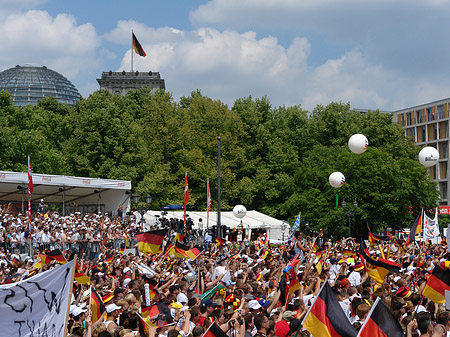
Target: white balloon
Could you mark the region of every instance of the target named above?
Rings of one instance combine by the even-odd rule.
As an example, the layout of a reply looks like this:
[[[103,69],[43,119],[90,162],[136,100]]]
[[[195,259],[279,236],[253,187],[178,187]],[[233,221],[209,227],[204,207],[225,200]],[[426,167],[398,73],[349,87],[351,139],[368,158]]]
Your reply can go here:
[[[333,172],[329,177],[329,182],[331,186],[335,188],[339,188],[344,185],[345,181],[345,176],[340,172]]]
[[[237,218],[241,219],[245,217],[246,215],[247,210],[246,209],[243,205],[236,205],[233,209],[233,215]]]
[[[427,146],[422,149],[419,153],[419,162],[426,167],[431,167],[435,165],[438,161],[440,156],[438,151],[435,147]]]
[[[351,151],[356,154],[360,154],[366,151],[368,147],[369,143],[367,138],[364,135],[360,134],[355,134],[350,137],[348,141],[348,145]]]

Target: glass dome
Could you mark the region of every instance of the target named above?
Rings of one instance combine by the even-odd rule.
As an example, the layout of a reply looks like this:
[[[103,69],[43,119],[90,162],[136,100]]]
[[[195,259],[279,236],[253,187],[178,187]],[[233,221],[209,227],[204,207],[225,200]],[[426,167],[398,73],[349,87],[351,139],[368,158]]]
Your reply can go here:
[[[40,67],[28,65],[20,66],[18,65],[13,68],[8,69],[0,73],[0,91],[7,90],[11,95],[16,106],[34,105],[42,98],[50,96],[55,97],[59,102],[73,105],[80,100],[80,94],[76,88],[67,78],[55,71],[49,69],[45,66]]]

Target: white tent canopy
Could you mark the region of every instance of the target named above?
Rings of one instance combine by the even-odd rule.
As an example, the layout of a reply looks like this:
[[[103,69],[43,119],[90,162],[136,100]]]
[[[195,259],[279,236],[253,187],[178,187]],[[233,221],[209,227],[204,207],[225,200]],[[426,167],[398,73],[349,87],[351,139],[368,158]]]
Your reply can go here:
[[[287,239],[290,231],[290,225],[286,222],[269,216],[254,210],[247,211],[246,215],[242,220],[243,228],[248,236],[253,229],[265,229],[269,236],[269,239],[278,240]],[[232,211],[221,211],[221,224],[231,228],[240,227],[240,220],[234,216]],[[202,219],[204,231],[206,229],[207,217],[207,211],[188,211],[187,214],[193,221],[194,225],[194,229],[198,229],[199,219]],[[147,224],[154,224],[161,215],[161,211],[148,211],[144,216]],[[184,211],[168,211],[166,218],[177,218],[182,219],[184,215]],[[217,222],[217,212],[209,212],[209,227],[216,226]]]
[[[34,205],[38,203],[43,198],[46,204],[59,204],[64,205],[65,213],[77,211],[84,212],[92,212],[96,211],[112,213],[116,213],[120,205],[128,210],[130,207],[130,199],[131,181],[115,180],[54,175],[32,173],[33,184],[32,203]],[[0,171],[0,202],[4,203],[11,202],[19,210],[27,210],[28,196],[28,173],[16,172]]]

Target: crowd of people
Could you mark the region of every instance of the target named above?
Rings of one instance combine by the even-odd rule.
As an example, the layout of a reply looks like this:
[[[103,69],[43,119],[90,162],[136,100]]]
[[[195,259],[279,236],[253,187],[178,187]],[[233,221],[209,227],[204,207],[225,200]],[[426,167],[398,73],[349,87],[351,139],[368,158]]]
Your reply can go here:
[[[111,217],[106,214],[71,214],[63,217],[56,212],[35,213],[30,225],[26,214],[15,213],[5,205],[0,212],[0,227],[2,234],[0,241],[0,283],[19,281],[58,266],[56,261],[42,265],[38,264],[42,252],[60,248],[68,261],[77,255],[80,271],[90,278],[89,284],[75,284],[68,324],[68,336],[123,337],[139,336],[162,337],[201,337],[214,326],[221,329],[212,333],[217,337],[291,337],[312,336],[301,324],[324,283],[329,283],[346,317],[356,330],[361,328],[376,299],[380,298],[390,310],[406,336],[450,336],[450,313],[443,304],[434,303],[422,293],[428,277],[436,266],[446,266],[448,250],[445,240],[438,244],[415,242],[407,246],[396,240],[376,242],[368,245],[367,253],[402,266],[397,273],[389,273],[380,281],[371,277],[359,254],[359,244],[352,238],[330,241],[321,234],[306,238],[299,232],[288,241],[275,245],[263,234],[253,240],[241,235],[242,241],[214,243],[210,238],[199,247],[197,240],[188,240],[199,235],[210,237],[211,232],[194,233],[192,228],[186,228],[182,219],[161,219],[155,228],[169,228],[168,234],[161,245],[161,252],[154,254],[141,254],[137,248],[136,233],[143,231],[143,225],[131,216]],[[175,243],[175,236],[190,248],[196,247],[201,253],[194,259],[178,258],[170,254],[167,247]],[[91,287],[102,297],[106,314],[94,322],[89,303]],[[300,286],[291,292],[286,288],[287,271],[297,280]]]

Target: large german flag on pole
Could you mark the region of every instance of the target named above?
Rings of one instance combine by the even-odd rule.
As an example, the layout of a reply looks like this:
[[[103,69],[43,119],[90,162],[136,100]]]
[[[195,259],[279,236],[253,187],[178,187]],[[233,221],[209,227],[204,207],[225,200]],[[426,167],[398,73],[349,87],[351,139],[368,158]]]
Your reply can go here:
[[[134,34],[133,32],[132,34],[132,40],[133,50],[139,55],[143,57],[146,57],[146,54],[144,50]]]
[[[422,230],[422,215],[423,209],[420,214],[417,217],[412,226],[410,230],[410,232],[406,240],[405,245],[409,245],[410,243],[415,241],[415,236],[420,234]]]
[[[426,297],[432,301],[436,303],[445,303],[445,290],[450,290],[450,271],[442,269],[440,266],[435,266],[432,273],[429,277],[427,281],[426,285],[422,293]]]
[[[150,253],[157,254],[159,251],[162,243],[169,229],[162,229],[141,233],[136,234],[136,239],[138,242],[139,251],[143,253]]]
[[[327,337],[357,337],[357,331],[350,323],[331,288],[328,282],[325,282],[314,303],[307,314],[302,323],[303,327],[314,336]]]
[[[371,309],[366,320],[361,328],[359,333],[359,337],[404,337],[402,329],[400,325],[393,315],[383,302],[382,302],[379,296]]]

